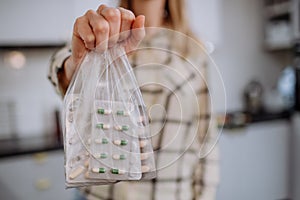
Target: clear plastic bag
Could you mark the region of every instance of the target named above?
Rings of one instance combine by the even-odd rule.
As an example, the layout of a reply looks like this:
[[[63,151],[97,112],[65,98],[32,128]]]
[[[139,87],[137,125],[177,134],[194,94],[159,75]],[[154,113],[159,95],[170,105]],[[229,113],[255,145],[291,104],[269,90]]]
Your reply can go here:
[[[125,180],[131,180],[150,179],[156,177],[156,169],[154,159],[154,155],[150,136],[149,121],[144,102],[132,69],[127,58],[124,47],[117,45],[100,54],[93,51],[88,53],[82,63],[75,75],[64,98],[63,117],[63,122],[65,157],[65,165],[66,187],[76,187],[92,185],[109,184]]]

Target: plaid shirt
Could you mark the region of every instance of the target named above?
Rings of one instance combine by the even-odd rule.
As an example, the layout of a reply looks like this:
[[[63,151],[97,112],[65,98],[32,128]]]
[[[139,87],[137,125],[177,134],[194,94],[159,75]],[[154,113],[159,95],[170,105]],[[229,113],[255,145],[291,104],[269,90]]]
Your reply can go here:
[[[163,31],[150,39],[143,41],[139,48],[128,56],[134,69],[146,105],[148,109],[151,121],[151,128],[153,147],[155,151],[155,156],[157,168],[157,178],[148,181],[126,182],[120,182],[114,185],[98,186],[92,186],[81,189],[87,199],[122,200],[137,200],[142,199],[147,200],[176,199],[190,199],[211,200],[215,199],[215,195],[219,178],[218,159],[219,161],[217,145],[207,156],[199,157],[199,153],[202,155],[206,154],[215,142],[217,136],[210,112],[209,105],[208,90],[206,82],[206,69],[207,67],[205,55],[201,50],[194,50],[199,47],[195,43],[181,35],[174,36],[168,31]],[[70,54],[71,50],[67,47],[54,54],[52,59],[50,69],[49,78],[56,87],[58,92],[60,92],[56,74],[58,69],[62,66],[63,62]],[[188,55],[184,56],[176,50],[176,41],[181,41],[183,40],[189,42],[188,46]]]

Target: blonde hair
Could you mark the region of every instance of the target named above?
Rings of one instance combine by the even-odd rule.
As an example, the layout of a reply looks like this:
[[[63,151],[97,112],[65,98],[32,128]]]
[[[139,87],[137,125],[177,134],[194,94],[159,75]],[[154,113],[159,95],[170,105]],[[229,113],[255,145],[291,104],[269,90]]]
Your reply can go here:
[[[166,0],[165,9],[165,13],[164,24],[168,24],[172,29],[178,31],[187,35],[191,35],[191,32],[186,15],[186,13],[185,0]],[[127,9],[132,10],[131,0],[120,0],[120,7],[126,8]]]
[[[196,38],[191,29],[188,22],[186,11],[186,5],[185,0],[166,0],[165,7],[165,15],[164,19],[163,24],[165,24],[170,28],[194,39],[197,43],[203,47],[203,44]],[[132,6],[132,1],[130,0],[120,0],[120,7],[122,7],[130,10],[133,11]],[[187,46],[185,41],[180,41],[182,42],[177,43],[177,46],[185,53],[183,54],[188,54],[189,52],[188,51],[189,47]]]

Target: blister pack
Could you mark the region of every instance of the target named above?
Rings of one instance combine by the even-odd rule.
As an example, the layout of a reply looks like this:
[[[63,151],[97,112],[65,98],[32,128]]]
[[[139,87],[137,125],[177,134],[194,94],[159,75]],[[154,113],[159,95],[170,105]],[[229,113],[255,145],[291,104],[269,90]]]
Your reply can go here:
[[[153,179],[156,175],[156,170],[153,151],[150,134],[149,121],[144,102],[132,69],[127,58],[124,47],[117,45],[100,54],[93,51],[88,53],[73,78],[64,99],[63,117],[66,187],[76,187],[92,185],[111,184],[120,181],[147,179]]]

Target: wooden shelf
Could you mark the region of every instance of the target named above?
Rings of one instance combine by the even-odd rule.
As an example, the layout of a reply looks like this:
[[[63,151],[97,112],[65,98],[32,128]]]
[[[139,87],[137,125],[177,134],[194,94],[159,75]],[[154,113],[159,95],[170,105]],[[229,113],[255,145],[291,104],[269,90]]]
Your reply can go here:
[[[266,14],[267,18],[272,18],[284,15],[289,15],[291,12],[291,2],[283,2],[285,3],[276,4],[267,6],[265,10],[266,10]]]
[[[271,44],[266,42],[264,46],[265,46],[266,50],[270,51],[274,51],[287,50],[291,49],[293,46],[292,42],[280,43],[274,44],[276,43]]]

